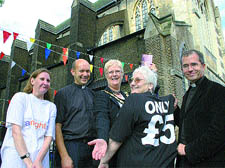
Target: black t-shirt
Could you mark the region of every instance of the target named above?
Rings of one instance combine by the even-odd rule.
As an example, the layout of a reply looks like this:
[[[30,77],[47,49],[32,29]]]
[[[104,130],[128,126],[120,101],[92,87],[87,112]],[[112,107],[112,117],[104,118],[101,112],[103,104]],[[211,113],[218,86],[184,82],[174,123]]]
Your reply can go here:
[[[93,91],[88,88],[84,86],[77,85],[74,83],[63,88],[58,91],[55,97],[54,103],[56,104],[57,110],[56,123],[61,123],[62,125],[62,131],[64,139],[65,140],[72,140],[76,139],[85,138],[87,137],[90,138],[95,136],[94,127],[93,105],[93,99],[94,95]]]
[[[176,150],[177,144],[176,146],[174,123],[174,118],[173,114],[174,110],[174,97],[171,95],[163,97],[158,98],[154,96],[149,92],[138,94],[132,94],[126,99],[125,103],[121,109],[119,115],[112,128],[110,134],[110,138],[115,141],[123,143],[118,152],[118,156],[117,165],[119,167],[168,167],[173,161],[177,154]]]

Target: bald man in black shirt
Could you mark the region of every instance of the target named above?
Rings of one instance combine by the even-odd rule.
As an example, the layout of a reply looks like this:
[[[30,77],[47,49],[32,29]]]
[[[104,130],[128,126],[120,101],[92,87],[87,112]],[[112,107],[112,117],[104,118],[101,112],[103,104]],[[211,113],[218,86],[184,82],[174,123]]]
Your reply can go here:
[[[71,72],[74,77],[74,83],[67,86],[63,88],[58,91],[55,97],[55,103],[57,107],[56,128],[56,143],[58,151],[60,158],[56,156],[56,166],[69,168],[76,167],[92,167],[92,147],[88,146],[87,142],[94,139],[93,114],[93,100],[94,94],[90,89],[85,86],[90,78],[90,65],[85,59],[79,59],[74,61]]]

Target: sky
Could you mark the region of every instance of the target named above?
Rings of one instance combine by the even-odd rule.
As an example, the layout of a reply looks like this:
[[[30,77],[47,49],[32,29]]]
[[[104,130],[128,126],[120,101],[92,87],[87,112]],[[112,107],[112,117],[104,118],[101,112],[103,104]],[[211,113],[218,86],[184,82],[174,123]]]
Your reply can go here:
[[[14,32],[19,34],[18,38],[22,37],[23,38],[30,38],[30,37],[34,38],[35,34],[35,29],[37,25],[39,19],[44,21],[55,26],[59,25],[61,23],[67,19],[71,17],[71,7],[73,0],[37,0],[5,0],[5,2],[1,8],[0,6],[0,52],[4,52],[5,54],[10,55],[10,50],[13,39],[12,34],[10,37],[4,44],[2,38],[3,34],[2,29],[11,33]],[[220,10],[222,20],[224,37],[225,37],[225,0],[214,0],[216,6],[218,6]],[[97,0],[88,0],[94,2]]]

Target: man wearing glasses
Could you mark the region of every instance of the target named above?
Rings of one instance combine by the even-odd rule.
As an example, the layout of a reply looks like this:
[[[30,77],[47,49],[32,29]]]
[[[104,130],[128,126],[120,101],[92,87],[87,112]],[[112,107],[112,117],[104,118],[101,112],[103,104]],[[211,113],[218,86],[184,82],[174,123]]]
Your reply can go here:
[[[184,75],[188,80],[190,82],[190,86],[188,90],[184,95],[182,104],[181,109],[177,108],[175,112],[175,120],[179,128],[179,135],[178,142],[179,144],[177,149],[179,154],[177,162],[177,167],[225,167],[225,87],[219,84],[209,80],[204,76],[205,67],[204,58],[202,53],[196,50],[191,50],[186,52],[182,56],[182,70]]]

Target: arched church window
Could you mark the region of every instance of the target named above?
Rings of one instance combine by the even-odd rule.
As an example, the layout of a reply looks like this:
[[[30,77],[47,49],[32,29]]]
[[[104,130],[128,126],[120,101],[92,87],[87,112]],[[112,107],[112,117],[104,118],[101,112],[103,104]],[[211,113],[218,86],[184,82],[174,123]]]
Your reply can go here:
[[[138,7],[136,10],[135,18],[136,22],[136,30],[140,30],[141,28],[141,22],[140,11]]]
[[[150,12],[155,15],[156,15],[155,7],[153,1],[154,0],[151,0],[150,3]]]
[[[205,10],[204,11],[207,22],[209,20],[209,16],[207,3],[205,0],[204,4],[204,8]]]
[[[113,27],[110,27],[109,30],[109,41],[112,41],[113,39]]]
[[[143,25],[144,29],[145,28],[147,23],[148,17],[148,9],[146,0],[144,0],[142,4],[142,13]]]
[[[110,26],[108,27],[102,35],[100,39],[97,44],[99,46],[103,45],[107,43],[117,39],[120,38],[120,33],[121,35],[120,31],[121,25],[117,24],[116,25]]]
[[[106,30],[103,34],[103,44],[106,44],[107,42],[107,34],[108,34]]]
[[[154,8],[154,5],[152,0],[151,1],[152,4],[150,4],[149,0],[139,0],[136,5],[135,8],[135,14],[134,12],[135,18],[135,27],[137,32],[139,30],[146,27],[148,18],[148,14],[151,6],[152,7]]]

